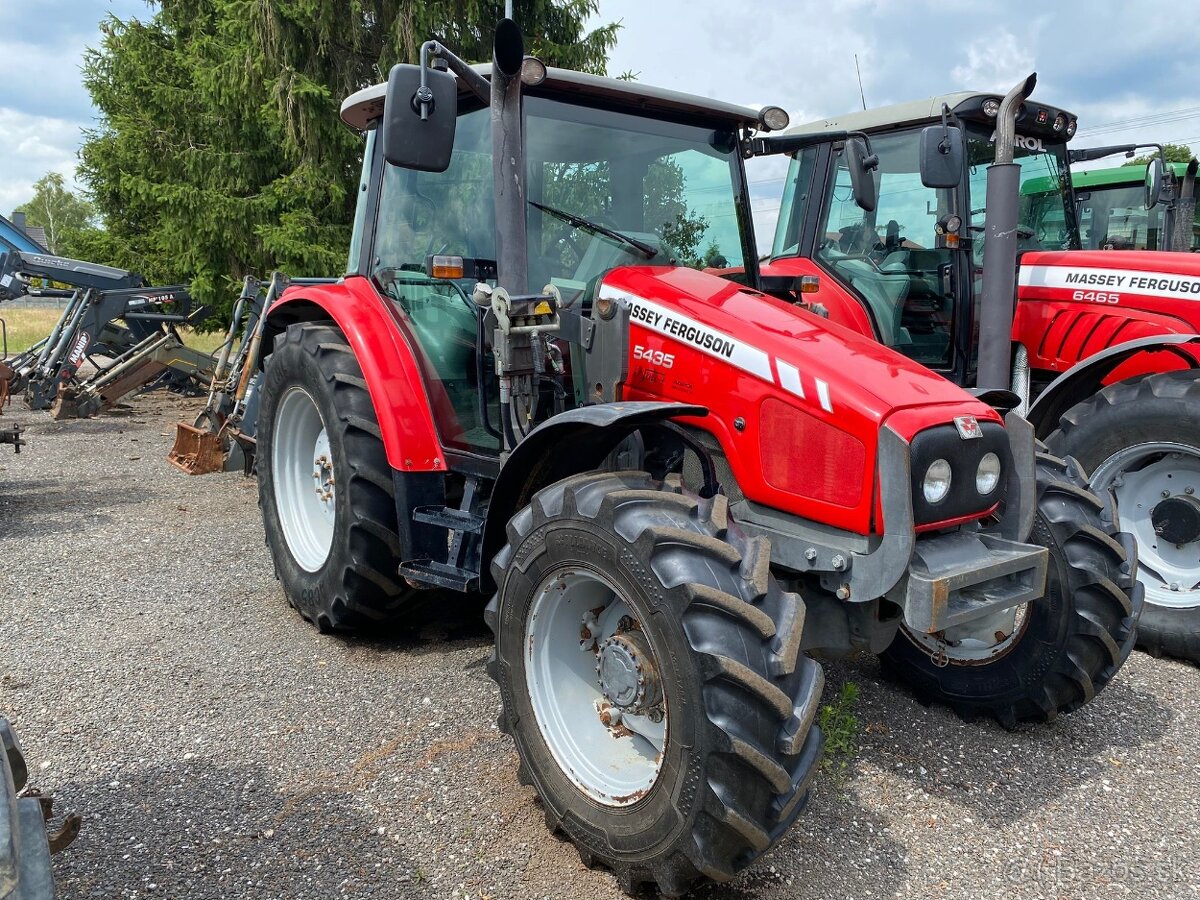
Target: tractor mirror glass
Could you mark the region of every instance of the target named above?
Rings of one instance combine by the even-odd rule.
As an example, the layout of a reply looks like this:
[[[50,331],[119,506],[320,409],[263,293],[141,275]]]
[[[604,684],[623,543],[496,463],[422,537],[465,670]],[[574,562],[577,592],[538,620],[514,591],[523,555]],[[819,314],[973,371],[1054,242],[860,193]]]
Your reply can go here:
[[[850,176],[853,195],[856,203],[863,211],[871,212],[875,210],[877,202],[877,185],[874,172],[879,160],[869,154],[866,144],[861,138],[850,138],[846,143],[846,157]]]
[[[1162,192],[1164,177],[1164,168],[1161,158],[1155,156],[1147,166],[1145,182],[1145,207],[1148,211],[1158,205]]]
[[[448,168],[453,146],[457,115],[457,78],[451,73],[430,68],[425,71],[427,93],[419,95],[421,87],[421,67],[414,65],[397,64],[390,70],[386,91],[383,118],[378,129],[385,161],[395,166],[421,171],[442,172]]]
[[[921,131],[919,148],[920,160],[920,171],[922,183],[925,187],[940,189],[956,187],[962,178],[965,154],[961,129],[954,126],[933,125],[925,128]]]

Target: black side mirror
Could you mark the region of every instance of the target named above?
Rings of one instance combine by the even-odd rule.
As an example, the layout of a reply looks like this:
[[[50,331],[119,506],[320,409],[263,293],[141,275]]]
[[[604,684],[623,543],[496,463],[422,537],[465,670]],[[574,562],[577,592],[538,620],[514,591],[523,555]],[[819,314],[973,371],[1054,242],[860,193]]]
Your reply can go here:
[[[457,79],[452,73],[431,68],[424,69],[426,91],[418,95],[422,88],[422,68],[415,65],[398,64],[392,67],[389,75],[379,136],[384,157],[388,163],[399,167],[421,171],[442,172],[449,168],[457,120]]]
[[[922,184],[926,187],[938,189],[957,187],[962,177],[965,154],[962,132],[958,127],[947,125],[932,125],[923,129],[920,136],[919,153],[919,163]]]
[[[1157,156],[1150,160],[1147,166],[1145,182],[1145,209],[1150,210],[1157,206],[1161,198],[1164,180],[1164,166],[1161,158]]]
[[[845,150],[853,194],[856,204],[867,213],[876,210],[878,190],[873,171],[878,167],[878,158],[870,153],[866,143],[862,138],[852,137],[846,141]]]

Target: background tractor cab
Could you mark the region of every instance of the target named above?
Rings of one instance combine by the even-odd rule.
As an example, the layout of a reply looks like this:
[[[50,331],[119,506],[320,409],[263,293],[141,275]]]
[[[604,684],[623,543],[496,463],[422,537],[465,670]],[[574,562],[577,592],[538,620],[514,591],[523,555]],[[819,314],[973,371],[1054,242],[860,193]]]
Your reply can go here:
[[[1006,96],[964,92],[800,125],[772,141],[795,142],[772,254],[760,269],[773,288],[977,391],[1005,391],[1055,454],[1075,456],[1093,476],[1092,487],[1117,494],[1124,525],[1138,534],[1141,578],[1149,601],[1140,632],[1147,649],[1200,660],[1200,501],[1200,298],[1200,259],[1196,254],[1138,251],[1117,254],[1083,248],[1077,212],[1096,208],[1077,203],[1069,164],[1136,149],[1136,145],[1067,151],[1078,125],[1072,113],[1030,99],[1033,76]],[[874,205],[858,203],[851,188],[847,134],[869,137],[879,195]],[[1165,175],[1157,160],[1136,174],[1137,204],[1144,210],[1160,204]],[[1190,202],[1194,168],[1168,194]],[[1164,230],[1191,232],[1183,212]]]
[[[1194,190],[1197,162],[1160,164],[1156,158],[1151,163],[1080,171],[1073,166],[1072,179],[1075,192],[1077,216],[1083,248],[1093,250],[1139,250],[1194,251],[1200,248],[1200,224],[1196,220],[1196,201]],[[1041,202],[1049,186],[1032,181],[1022,187],[1035,204]]]
[[[995,160],[996,119],[1002,97],[997,95],[963,92],[808,123],[792,128],[783,136],[864,132],[879,166],[875,170],[878,198],[873,210],[855,202],[845,142],[832,138],[797,151],[788,174],[770,263],[764,272],[826,276],[805,299],[825,306],[833,320],[872,335],[919,362],[967,384],[973,380],[975,364],[974,316],[987,252],[986,168]],[[1018,112],[1013,152],[1021,183],[1054,184],[1039,204],[1023,203],[1019,209],[1018,250],[1078,248],[1066,145],[1076,128],[1074,116],[1057,108],[1028,104]],[[924,130],[937,123],[936,143],[941,143],[943,118],[946,132],[961,148],[949,168],[942,162],[934,185],[922,172]]]

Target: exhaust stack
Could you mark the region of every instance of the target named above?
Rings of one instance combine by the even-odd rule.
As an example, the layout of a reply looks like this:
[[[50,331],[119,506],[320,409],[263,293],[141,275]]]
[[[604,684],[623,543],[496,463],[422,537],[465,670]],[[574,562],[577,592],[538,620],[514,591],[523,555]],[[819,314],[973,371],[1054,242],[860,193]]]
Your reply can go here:
[[[1022,103],[1032,92],[1036,83],[1035,72],[1003,97],[997,118],[995,144],[995,162],[987,168],[986,199],[985,261],[979,307],[979,350],[977,384],[979,388],[1008,390],[1010,386],[1011,360],[1011,335],[1014,312],[1017,260],[1017,232],[1019,212],[1020,166],[1014,162],[1016,131],[1016,117]]]

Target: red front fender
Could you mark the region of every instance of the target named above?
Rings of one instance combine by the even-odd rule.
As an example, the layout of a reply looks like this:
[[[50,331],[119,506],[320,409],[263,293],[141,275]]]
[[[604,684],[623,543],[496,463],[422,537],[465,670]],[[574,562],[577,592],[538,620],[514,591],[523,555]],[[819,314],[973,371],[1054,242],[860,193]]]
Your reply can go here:
[[[296,285],[286,290],[268,311],[267,334],[282,332],[290,324],[317,319],[331,319],[346,337],[362,370],[375,410],[389,463],[394,469],[413,472],[446,471],[446,463],[431,413],[431,404],[414,350],[403,333],[397,315],[368,280],[360,276],[350,276],[338,283],[322,285]]]

